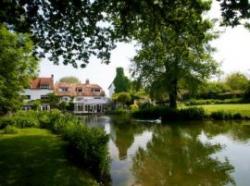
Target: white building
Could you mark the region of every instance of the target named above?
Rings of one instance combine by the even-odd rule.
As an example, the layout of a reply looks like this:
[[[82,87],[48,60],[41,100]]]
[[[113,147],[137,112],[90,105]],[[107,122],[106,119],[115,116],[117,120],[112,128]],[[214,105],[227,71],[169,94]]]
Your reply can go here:
[[[46,97],[49,93],[53,93],[54,91],[53,75],[50,77],[40,77],[35,79],[31,81],[30,86],[30,88],[23,90],[25,91],[21,94],[24,96],[25,96],[25,100],[29,101],[33,100],[42,99]]]
[[[101,113],[105,111],[106,106],[109,102],[109,99],[105,97],[105,94],[103,90],[99,85],[95,84],[90,84],[88,79],[84,84],[82,83],[66,83],[64,82],[55,84],[55,94],[61,98],[61,101],[69,102],[69,101],[73,100],[74,106],[74,113],[78,114],[91,113]]]
[[[78,114],[85,113],[102,113],[106,110],[106,106],[109,102],[109,99],[105,97],[82,97],[78,96],[80,97],[76,97],[73,102],[74,102],[74,113]]]
[[[108,88],[109,92],[109,97],[112,98],[112,96],[115,92],[115,87],[113,81]]]

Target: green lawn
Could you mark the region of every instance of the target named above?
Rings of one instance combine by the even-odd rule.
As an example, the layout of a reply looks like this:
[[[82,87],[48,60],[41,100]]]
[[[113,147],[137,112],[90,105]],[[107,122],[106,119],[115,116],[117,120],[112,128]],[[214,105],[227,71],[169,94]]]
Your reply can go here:
[[[222,111],[234,113],[239,113],[245,116],[250,116],[250,104],[216,104],[212,105],[199,105],[199,107],[203,107],[205,110],[205,111],[209,113],[217,111]]]
[[[30,185],[39,186],[62,186],[67,185],[74,186],[97,185],[92,176],[91,176],[86,172],[71,164],[67,159],[65,155],[65,143],[59,137],[44,129],[33,129],[18,129],[18,134],[3,134],[0,129],[0,186],[11,185],[26,186]]]

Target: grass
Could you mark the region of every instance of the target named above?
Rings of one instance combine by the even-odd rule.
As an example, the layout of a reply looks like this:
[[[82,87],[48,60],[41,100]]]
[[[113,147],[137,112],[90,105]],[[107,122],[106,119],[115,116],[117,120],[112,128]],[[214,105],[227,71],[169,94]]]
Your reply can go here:
[[[87,172],[75,166],[68,161],[65,153],[66,143],[57,136],[53,134],[49,131],[44,129],[28,128],[24,129],[18,129],[17,134],[4,134],[2,129],[0,132],[0,186],[11,185],[16,185],[20,186],[33,185],[39,186],[48,185],[52,186],[57,185],[64,186],[68,185],[73,186],[84,185],[97,185],[92,176]]]
[[[244,116],[249,116],[250,118],[250,104],[216,104],[212,105],[200,105],[198,106],[204,108],[204,110],[208,113],[210,113],[220,111],[228,112],[233,114],[235,113],[239,113]]]

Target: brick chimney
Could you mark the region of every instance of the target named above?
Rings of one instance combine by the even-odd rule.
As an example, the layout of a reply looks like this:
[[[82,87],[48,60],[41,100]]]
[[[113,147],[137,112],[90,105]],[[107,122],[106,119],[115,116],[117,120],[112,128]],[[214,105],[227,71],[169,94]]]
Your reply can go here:
[[[86,78],[85,84],[89,84],[90,83],[88,78],[87,80]]]

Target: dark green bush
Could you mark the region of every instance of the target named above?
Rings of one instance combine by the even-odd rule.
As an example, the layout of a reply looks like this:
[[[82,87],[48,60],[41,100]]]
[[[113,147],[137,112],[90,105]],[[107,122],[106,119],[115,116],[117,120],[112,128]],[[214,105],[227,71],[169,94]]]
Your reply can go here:
[[[233,119],[238,120],[245,118],[239,113],[235,113],[234,115],[233,113]]]
[[[192,107],[194,108],[188,108],[179,110],[180,119],[181,118],[182,118],[186,120],[203,120],[205,117],[205,112],[203,108],[198,108]]]
[[[24,112],[26,111],[19,111],[12,115],[9,115],[1,117],[0,122],[0,128],[3,128],[7,126],[7,125],[11,125],[15,126],[19,128],[35,127],[39,127],[39,122],[37,118],[36,112],[34,111]]]
[[[237,113],[233,114],[228,112],[222,111],[218,111],[216,112],[212,112],[210,116],[212,119],[217,120],[234,120],[243,119],[244,117],[239,113]]]
[[[241,98],[234,98],[230,99],[191,99],[187,101],[185,101],[185,105],[189,105],[187,106],[194,105],[201,105],[216,104],[224,104],[239,103],[246,102]]]
[[[200,108],[188,108],[177,110],[179,109],[172,109],[168,107],[153,107],[149,109],[139,110],[132,113],[132,116],[136,118],[143,119],[156,119],[160,118],[164,121],[171,120],[201,120],[205,118],[205,113],[204,109]]]
[[[107,147],[108,137],[101,129],[97,128],[88,128],[82,125],[78,125],[76,124],[73,128],[72,126],[74,125],[67,126],[64,130],[63,135],[65,139],[65,140],[69,142],[69,150],[74,160],[77,160],[77,163],[83,166],[88,168],[93,172],[100,178],[107,174],[109,166],[109,163]]]
[[[162,121],[175,120],[202,120],[206,117],[205,112],[203,108],[199,108],[193,107],[192,108],[188,108],[177,110],[179,109],[169,109],[163,114],[162,115]]]
[[[140,119],[157,119],[161,117],[161,113],[165,112],[163,110],[163,108],[153,107],[152,108],[148,108],[142,109],[132,112],[132,117]]]
[[[14,118],[16,123],[15,124],[16,127],[21,128],[37,127],[41,126],[39,125],[39,121],[37,117],[37,112],[35,111],[18,111],[18,112],[12,115],[11,117]]]
[[[49,112],[39,112],[37,113],[37,117],[39,121],[41,129],[42,128],[46,128],[52,130],[54,127],[55,122],[64,116],[60,111],[56,109],[53,109]]]
[[[0,129],[2,129],[9,125],[15,125],[16,123],[16,122],[14,118],[7,116],[3,116],[5,117],[1,117],[0,120]]]
[[[212,112],[210,116],[212,119],[217,120],[225,120],[231,118],[232,118],[232,114],[231,113],[227,113],[223,111],[219,111],[215,112]]]

